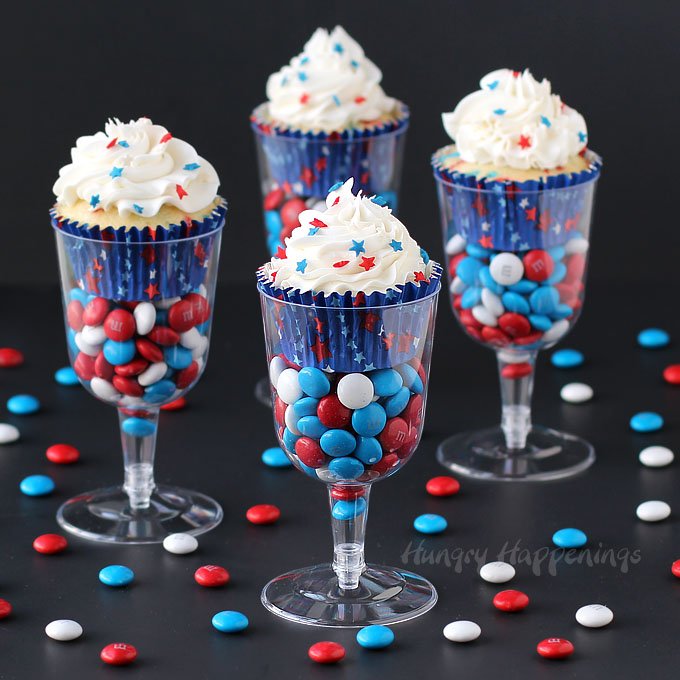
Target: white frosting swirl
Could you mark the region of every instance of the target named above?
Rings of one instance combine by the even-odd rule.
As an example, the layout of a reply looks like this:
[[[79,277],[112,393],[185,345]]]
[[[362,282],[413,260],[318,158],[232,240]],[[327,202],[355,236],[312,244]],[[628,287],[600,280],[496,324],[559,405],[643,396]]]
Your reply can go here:
[[[376,119],[395,110],[396,101],[386,96],[380,85],[382,74],[375,64],[366,58],[362,48],[338,25],[330,34],[326,29],[318,28],[304,47],[304,51],[278,72],[269,77],[266,88],[271,119],[295,127],[332,132]]]
[[[433,262],[425,263],[419,246],[389,208],[379,205],[376,198],[352,193],[353,179],[351,178],[327,195],[325,211],[307,210],[299,214],[300,224],[286,240],[285,252],[282,247],[265,267],[265,274],[280,288],[295,288],[302,292],[343,293],[350,291],[355,294],[362,292],[368,295],[374,292],[385,293],[398,285],[430,279]]]
[[[105,131],[79,138],[71,152],[72,162],[61,169],[53,190],[60,204],[71,206],[81,200],[88,202],[92,211],[117,209],[120,216],[131,213],[144,217],[155,216],[163,205],[172,205],[187,213],[193,213],[208,207],[216,198],[219,179],[212,165],[199,156],[191,145],[172,136],[164,126],[155,125],[146,117],[125,124],[115,118],[106,122]]]
[[[453,112],[442,114],[444,127],[456,144],[457,150],[464,161],[523,169],[533,168],[550,169],[561,166],[586,147],[587,131],[584,119],[577,111],[566,106],[557,94],[552,94],[550,82],[546,79],[537,82],[527,68],[523,73],[502,69],[487,74],[480,82],[481,89],[463,98]]]

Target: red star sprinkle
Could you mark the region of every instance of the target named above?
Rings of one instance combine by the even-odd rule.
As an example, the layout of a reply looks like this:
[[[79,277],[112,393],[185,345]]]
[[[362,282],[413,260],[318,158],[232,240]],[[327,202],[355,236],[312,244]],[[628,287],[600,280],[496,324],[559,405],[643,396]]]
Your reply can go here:
[[[375,266],[375,257],[362,257],[362,261],[358,264],[365,269],[365,271],[369,271],[371,269]]]
[[[493,241],[491,236],[484,236],[479,239],[479,243],[482,247],[487,248],[493,248]]]
[[[317,338],[315,343],[310,347],[316,358],[319,363],[323,361],[324,358],[332,357],[332,354],[329,350],[326,343]]]
[[[176,192],[179,198],[180,199],[189,194],[187,192],[180,184],[176,184]]]
[[[287,255],[286,251],[283,247],[279,246],[278,246],[277,250],[274,256],[275,257],[279,259],[287,259]]]
[[[327,224],[317,218],[314,218],[310,223],[311,227],[326,228]]]
[[[520,135],[519,142],[518,140],[518,145],[523,149],[529,148],[532,144],[530,136]]]
[[[551,220],[551,216],[549,211],[545,211],[540,214],[539,220],[539,224],[537,225],[538,229],[544,232],[547,232]]]
[[[384,344],[385,344],[385,349],[389,351],[392,347],[394,338],[395,338],[395,334],[394,333],[390,333],[385,337],[381,338]]]
[[[520,77],[521,73],[520,71],[513,71],[512,74],[514,78]]]
[[[307,104],[310,98],[310,95],[307,93],[303,93],[300,98],[300,104],[304,105]]]
[[[274,271],[270,274],[272,282],[273,281],[275,281],[276,277],[276,276],[278,272]]]
[[[172,134],[168,132],[160,139],[159,143],[166,143],[172,139]]]
[[[114,138],[107,144],[106,148],[109,149],[115,146],[117,142],[117,138],[118,137]]]
[[[159,291],[157,286],[155,285],[157,284],[150,283],[149,285],[144,291],[147,295],[149,299],[153,299],[155,296],[159,295]]]
[[[342,260],[344,261],[339,261],[335,263],[333,263],[333,267],[335,268],[339,268],[343,267],[349,263],[349,261],[347,260]]]
[[[534,207],[529,209],[525,209],[525,216],[528,221],[535,221],[536,219],[536,215],[537,209],[538,208]]]
[[[419,271],[415,271],[414,274],[415,278],[415,282],[423,282],[427,280],[423,272]]]
[[[339,203],[340,199],[339,195],[338,197],[336,197],[333,203],[333,206],[337,205]]]
[[[355,101],[356,104],[360,104],[366,101],[366,98],[362,96],[357,96],[354,101]]]

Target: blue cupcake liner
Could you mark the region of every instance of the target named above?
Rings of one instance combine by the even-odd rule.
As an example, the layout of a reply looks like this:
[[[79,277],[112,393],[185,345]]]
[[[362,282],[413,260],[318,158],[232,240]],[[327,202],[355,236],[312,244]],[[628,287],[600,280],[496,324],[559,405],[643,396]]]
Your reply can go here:
[[[206,277],[206,264],[212,255],[216,239],[225,223],[227,204],[223,200],[204,220],[185,220],[178,224],[152,229],[102,227],[79,223],[59,216],[55,207],[50,212],[52,225],[59,231],[78,238],[62,239],[76,279],[87,293],[119,301],[155,300],[186,295],[201,285]],[[147,244],[143,247],[122,248],[121,244]]]
[[[369,194],[379,194],[384,196],[392,209],[396,209],[396,192],[399,182],[397,162],[400,157],[409,121],[409,109],[401,103],[398,120],[387,123],[382,123],[368,129],[350,129],[337,133],[307,132],[266,122],[266,103],[255,109],[251,117],[251,125],[256,134],[261,135],[262,145],[271,176],[278,184],[291,186],[294,192],[302,196],[325,198],[331,186],[350,177],[355,177],[355,187]]]
[[[455,147],[445,147],[434,154],[431,161],[434,173],[451,205],[452,220],[448,228],[447,239],[458,233],[469,243],[475,243],[491,249],[509,251],[522,251],[536,248],[545,249],[564,244],[574,231],[584,231],[580,227],[581,217],[587,215],[592,207],[596,182],[601,170],[602,160],[594,152],[586,151],[589,168],[580,172],[546,176],[538,180],[528,180],[523,182],[497,181],[459,172],[444,167],[444,159],[449,158]]]
[[[279,351],[291,362],[298,365],[345,373],[366,371],[400,365],[419,355],[423,348],[418,345],[428,329],[430,305],[406,304],[424,299],[439,291],[442,268],[438,263],[433,263],[430,280],[419,284],[409,283],[383,293],[376,292],[369,295],[348,293],[343,294],[303,293],[294,289],[281,289],[269,283],[262,267],[257,273],[258,289],[269,297],[294,304],[283,304],[276,307],[278,317],[276,321],[281,331]]]

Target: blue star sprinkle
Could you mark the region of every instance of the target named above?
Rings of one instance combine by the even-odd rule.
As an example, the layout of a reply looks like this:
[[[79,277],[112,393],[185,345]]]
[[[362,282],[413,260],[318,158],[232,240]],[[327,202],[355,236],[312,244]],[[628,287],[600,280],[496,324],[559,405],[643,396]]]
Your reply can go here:
[[[353,68],[356,69],[359,67],[359,62],[353,59],[350,63]]]
[[[306,65],[309,61],[309,57],[307,56],[303,56],[300,61],[300,65]]]
[[[423,260],[425,264],[428,264],[430,260],[429,254],[422,248],[420,248],[420,253]]]
[[[306,73],[302,71],[301,70],[298,74],[298,77],[300,81],[305,82],[307,79],[308,78]]]
[[[138,204],[133,204],[133,208],[138,214],[142,214],[143,212],[143,207]]]
[[[114,166],[110,172],[109,174],[111,178],[116,178],[121,177],[123,170],[123,168],[117,167]]]
[[[184,165],[183,169],[188,171],[192,171],[197,169],[200,168],[200,164],[193,162],[195,163],[189,163]]]
[[[364,240],[358,241],[352,240],[352,246],[348,250],[355,252],[357,256],[361,253],[365,253],[366,251],[364,245]]]
[[[507,110],[500,108],[493,110],[494,115],[495,114],[501,116],[505,114]]]
[[[319,230],[319,228],[317,227],[313,227],[309,229],[308,235],[311,236],[315,235]]]
[[[129,148],[129,144],[128,142],[124,140],[121,140],[117,142],[119,146],[125,148]]]
[[[342,45],[339,43],[335,43],[333,47],[333,49],[336,53],[341,54],[345,53],[344,52],[344,49]]]
[[[280,82],[281,87],[285,87],[288,83],[288,78],[285,76],[283,76]]]
[[[387,205],[387,201],[381,196],[377,195],[371,198],[372,202],[373,202],[380,206],[384,206]]]
[[[402,243],[393,239],[389,244],[392,248],[394,252],[401,251],[403,250]]]
[[[100,200],[99,194],[93,194],[90,199],[89,205],[93,208],[94,208],[99,204]]]
[[[336,95],[332,95],[332,98],[334,102],[337,106],[341,106],[341,102],[338,96]]]
[[[493,90],[498,86],[499,82],[500,81],[496,80],[491,82],[487,84],[488,89]]]
[[[330,193],[337,190],[343,186],[343,182],[338,182],[329,188],[328,193]]]
[[[579,132],[578,134],[579,140],[580,142],[585,143],[587,139],[587,134],[583,132]]]
[[[302,260],[297,262],[296,269],[296,271],[303,273],[304,273],[307,266],[307,262],[305,258]]]
[[[541,123],[547,127],[549,128],[551,127],[551,123],[549,119],[545,116],[541,116]]]

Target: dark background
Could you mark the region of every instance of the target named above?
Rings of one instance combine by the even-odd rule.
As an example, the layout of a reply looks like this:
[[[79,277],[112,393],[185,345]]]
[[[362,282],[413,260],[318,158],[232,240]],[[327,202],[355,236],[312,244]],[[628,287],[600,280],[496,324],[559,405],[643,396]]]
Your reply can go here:
[[[442,252],[435,193],[429,166],[429,154],[449,141],[439,120],[492,69],[530,67],[536,77],[548,77],[564,100],[585,116],[592,145],[606,160],[594,228],[592,275],[613,281],[622,277],[668,279],[675,271],[675,253],[680,245],[675,182],[678,149],[678,88],[680,4],[659,0],[637,1],[435,0],[352,0],[313,2],[308,0],[116,2],[112,4],[85,0],[15,3],[3,17],[2,38],[3,65],[0,83],[3,157],[0,188],[6,223],[0,248],[0,282],[56,282],[57,272],[47,214],[53,200],[51,188],[77,137],[99,131],[110,115],[126,120],[146,115],[189,142],[216,167],[231,208],[227,228],[237,237],[238,247],[230,250],[227,231],[220,282],[252,279],[253,270],[266,257],[254,149],[247,117],[264,98],[266,78],[299,52],[316,27],[342,24],[384,73],[383,89],[411,106],[412,118],[406,154],[400,218],[430,253]]]

